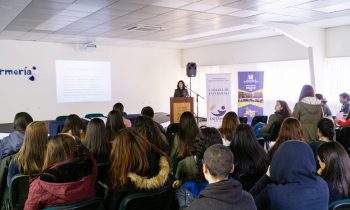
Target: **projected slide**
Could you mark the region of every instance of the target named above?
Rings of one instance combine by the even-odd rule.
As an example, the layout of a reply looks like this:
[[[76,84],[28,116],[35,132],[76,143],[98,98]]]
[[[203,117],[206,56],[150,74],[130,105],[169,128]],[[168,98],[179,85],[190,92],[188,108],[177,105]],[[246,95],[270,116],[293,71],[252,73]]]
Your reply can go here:
[[[111,62],[83,61],[56,60],[56,81],[57,101],[58,103],[77,102],[86,102],[111,101]]]

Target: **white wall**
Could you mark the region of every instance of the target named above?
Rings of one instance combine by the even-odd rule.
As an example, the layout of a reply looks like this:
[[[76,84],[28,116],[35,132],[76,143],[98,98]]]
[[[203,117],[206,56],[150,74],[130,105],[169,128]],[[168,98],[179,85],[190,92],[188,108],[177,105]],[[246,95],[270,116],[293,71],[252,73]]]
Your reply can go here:
[[[31,114],[35,120],[44,120],[53,119],[59,115],[75,113],[83,117],[86,113],[99,112],[106,114],[110,111],[114,103],[118,101],[123,103],[127,113],[140,113],[141,108],[146,105],[152,106],[155,110],[169,113],[169,97],[173,94],[177,81],[185,74],[183,69],[181,69],[181,52],[177,50],[155,49],[121,47],[103,46],[99,46],[95,52],[84,52],[77,50],[75,45],[34,42],[12,41],[1,40],[0,43],[0,69],[15,69],[36,66],[38,72],[35,82],[28,81],[27,77],[17,76],[8,76],[0,75],[0,101],[1,106],[0,117],[0,123],[12,122],[15,114],[20,111],[25,111]],[[56,104],[55,60],[81,60],[104,61],[111,61],[112,74],[111,78],[112,82],[112,101],[108,102],[94,102],[72,103]]]
[[[276,61],[308,59],[307,48],[306,48],[283,36],[275,36],[266,38],[236,42],[217,45],[188,49],[183,50],[182,57],[182,65],[185,66],[187,62],[195,62],[201,66],[226,65],[250,63],[265,62]]]
[[[326,32],[326,56],[329,57],[350,57],[350,43],[349,39],[350,35],[350,25],[345,25],[347,26],[336,27],[327,29]]]

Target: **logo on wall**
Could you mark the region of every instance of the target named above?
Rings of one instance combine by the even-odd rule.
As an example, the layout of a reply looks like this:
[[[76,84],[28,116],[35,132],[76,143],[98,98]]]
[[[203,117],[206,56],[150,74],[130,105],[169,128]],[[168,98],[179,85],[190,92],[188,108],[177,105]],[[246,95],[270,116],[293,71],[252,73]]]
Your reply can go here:
[[[35,81],[35,76],[37,68],[34,66],[31,68],[26,67],[22,69],[1,69],[0,67],[0,76],[25,76],[31,81]]]
[[[212,105],[211,107],[210,105],[211,114],[217,117],[221,117],[221,116],[225,115],[226,111],[226,110],[225,106],[221,106],[220,109],[216,109],[216,105]]]

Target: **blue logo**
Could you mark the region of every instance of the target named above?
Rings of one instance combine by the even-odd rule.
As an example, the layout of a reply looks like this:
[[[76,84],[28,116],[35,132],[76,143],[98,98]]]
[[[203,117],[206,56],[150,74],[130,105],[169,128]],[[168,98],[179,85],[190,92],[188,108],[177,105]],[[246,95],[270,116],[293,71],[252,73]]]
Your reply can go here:
[[[221,106],[221,109],[215,111],[218,113],[214,113],[212,112],[210,113],[217,117],[219,117],[225,115],[226,111],[225,106]]]
[[[37,68],[34,66],[30,69],[27,67],[26,67],[23,69],[0,69],[0,76],[28,76],[28,79],[31,81],[35,81],[35,78],[34,73],[35,73]]]

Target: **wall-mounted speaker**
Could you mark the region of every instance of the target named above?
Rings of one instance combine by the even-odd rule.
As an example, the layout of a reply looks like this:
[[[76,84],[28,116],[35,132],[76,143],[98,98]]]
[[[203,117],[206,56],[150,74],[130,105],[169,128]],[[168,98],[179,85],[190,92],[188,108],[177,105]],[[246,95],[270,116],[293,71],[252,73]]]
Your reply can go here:
[[[187,76],[190,77],[194,77],[196,76],[197,68],[196,63],[192,62],[188,63],[187,62],[186,70]]]

